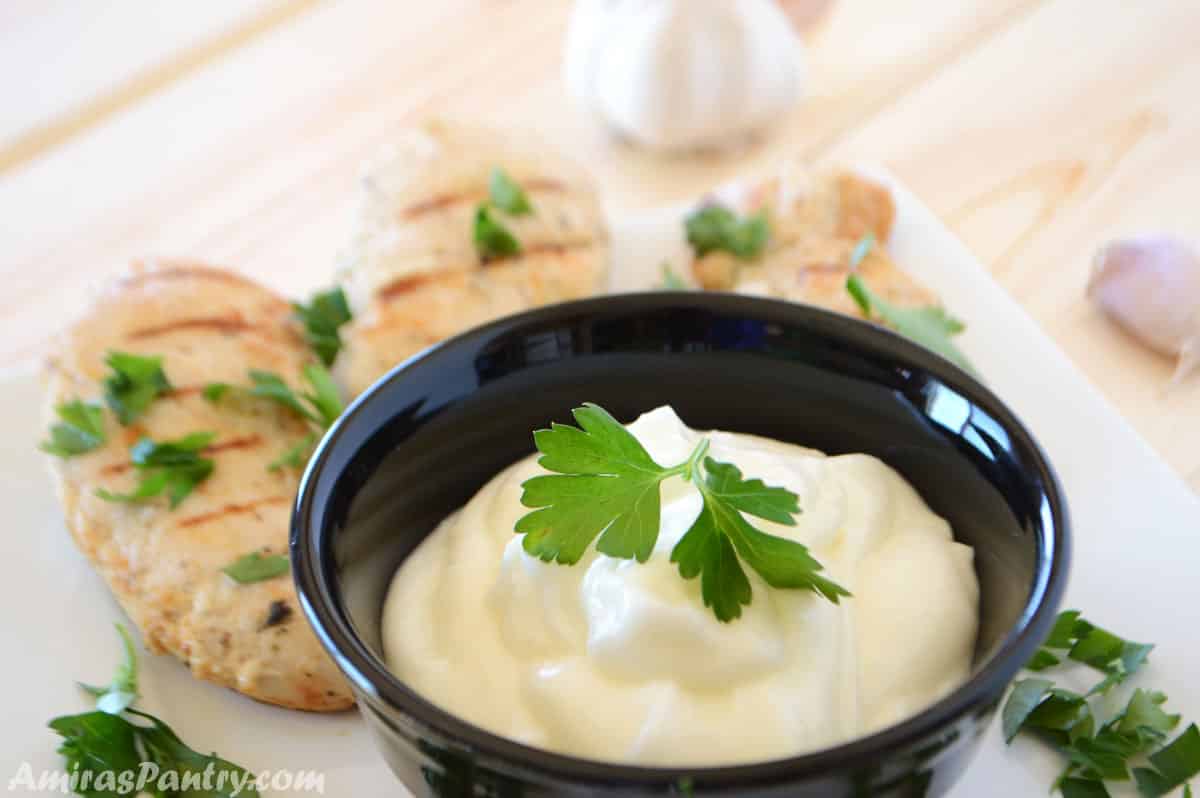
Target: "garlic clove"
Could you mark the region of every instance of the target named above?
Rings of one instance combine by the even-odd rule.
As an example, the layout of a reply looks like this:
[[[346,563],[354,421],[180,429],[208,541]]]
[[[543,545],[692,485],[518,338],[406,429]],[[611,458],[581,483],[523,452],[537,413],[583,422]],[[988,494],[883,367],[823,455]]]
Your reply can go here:
[[[1200,365],[1200,257],[1193,246],[1181,239],[1165,235],[1148,235],[1111,242],[1097,251],[1087,289],[1088,296],[1108,315],[1145,345],[1163,354],[1178,358],[1176,381]]]

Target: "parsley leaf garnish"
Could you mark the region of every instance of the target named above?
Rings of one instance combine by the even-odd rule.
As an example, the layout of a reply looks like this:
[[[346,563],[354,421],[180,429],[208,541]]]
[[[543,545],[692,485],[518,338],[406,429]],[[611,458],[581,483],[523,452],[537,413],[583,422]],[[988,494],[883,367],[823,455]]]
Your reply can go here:
[[[254,551],[242,556],[229,565],[220,570],[240,584],[246,584],[262,581],[280,576],[287,573],[290,567],[288,557],[281,555],[264,555],[258,551]]]
[[[769,238],[770,232],[768,220],[764,211],[745,218],[740,218],[727,207],[716,204],[700,207],[686,218],[685,225],[687,239],[698,258],[714,251],[726,251],[743,260],[750,260],[761,254]]]
[[[113,493],[101,488],[96,490],[96,496],[109,501],[138,502],[159,496],[165,491],[168,497],[170,509],[175,509],[193,490],[195,486],[209,477],[214,469],[214,460],[200,456],[200,452],[212,442],[216,433],[198,432],[173,441],[156,442],[147,437],[140,439],[131,449],[131,461],[141,475],[140,484],[130,493]]]
[[[214,798],[231,798],[235,795],[257,797],[253,773],[218,756],[198,753],[183,743],[171,728],[154,716],[111,701],[106,709],[106,697],[114,693],[110,690],[101,695],[98,710],[51,719],[47,726],[63,738],[58,751],[64,758],[67,773],[71,774],[73,790],[89,798],[105,798],[134,795],[140,785],[143,794],[159,796],[210,796]],[[126,649],[126,661],[119,669],[112,684],[127,687],[136,698],[137,659],[127,632],[118,624]],[[138,778],[144,773],[158,778],[139,785]],[[155,769],[143,768],[146,764],[153,764]],[[190,790],[180,791],[185,783]]]
[[[1059,688],[1049,678],[1026,678],[1016,682],[1002,710],[1002,727],[1006,743],[1022,732],[1031,733],[1058,749],[1069,763],[1055,784],[1065,798],[1108,796],[1104,781],[1129,781],[1132,761],[1143,757],[1152,767],[1132,767],[1140,795],[1153,798],[1167,794],[1200,773],[1200,729],[1193,723],[1175,741],[1163,746],[1168,734],[1180,723],[1180,716],[1163,710],[1167,697],[1160,692],[1136,688],[1123,709],[1105,723],[1100,723],[1090,699],[1126,679],[1142,667],[1153,645],[1130,642],[1083,619],[1078,611],[1061,612],[1046,642],[1029,664],[1042,672],[1067,658],[1103,672],[1105,678],[1085,694]]]
[[[521,244],[507,227],[493,216],[487,204],[481,204],[476,211],[473,224],[473,239],[477,252],[484,261],[518,255],[522,250]]]
[[[39,444],[42,451],[64,458],[86,453],[104,444],[106,440],[103,408],[98,404],[85,402],[77,399],[57,405],[56,412],[61,421],[51,426],[49,439]]]
[[[523,189],[500,167],[495,167],[492,172],[489,181],[489,200],[492,205],[510,215],[515,216],[533,214],[533,207]]]
[[[309,304],[293,303],[294,314],[304,326],[305,339],[326,367],[332,365],[342,345],[339,328],[351,320],[352,314],[342,287],[336,287],[328,291],[314,295]]]
[[[534,431],[534,442],[541,454],[539,465],[556,474],[536,476],[523,483],[522,505],[537,509],[518,520],[514,531],[525,535],[522,544],[525,551],[543,560],[568,565],[576,564],[595,538],[602,532],[596,550],[615,558],[647,560],[657,540],[661,507],[659,485],[665,479],[683,473],[683,467],[665,468],[655,462],[631,433],[598,405],[588,404],[572,411],[580,428],[554,423],[550,429]]]
[[[946,358],[971,374],[977,373],[962,352],[955,346],[951,339],[965,329],[965,325],[959,320],[950,315],[941,306],[930,306],[918,308],[907,308],[891,304],[873,292],[861,275],[852,273],[847,279],[846,288],[866,317],[877,319],[900,334]]]
[[[110,685],[101,687],[79,683],[80,687],[97,699],[96,705],[98,709],[109,714],[118,715],[131,705],[138,698],[138,668],[137,657],[133,642],[128,631],[123,625],[119,623],[115,625],[122,640],[124,651],[124,661],[119,665]]]
[[[745,521],[745,514],[791,526],[795,524],[793,514],[800,512],[796,495],[782,488],[768,487],[760,479],[744,480],[736,466],[704,458],[704,480],[692,479],[703,496],[703,510],[672,551],[671,561],[678,564],[680,573],[686,580],[700,575],[703,600],[723,622],[740,617],[742,605],[751,603],[750,585],[739,563],[739,558],[753,569],[773,588],[811,590],[835,604],[849,592],[817,574],[823,566],[810,555],[806,546],[792,540],[767,534]]]
[[[122,425],[128,425],[138,418],[155,399],[172,388],[162,368],[163,357],[159,356],[142,356],[110,350],[105,361],[112,371],[103,381],[105,400]]]
[[[579,427],[557,424],[534,433],[535,445],[542,454],[537,462],[552,474],[535,476],[523,483],[522,505],[535,509],[518,520],[514,530],[523,536],[524,551],[545,561],[569,565],[577,563],[595,539],[597,551],[609,556],[646,562],[656,545],[661,518],[661,482],[676,475],[696,485],[703,498],[703,511],[673,549],[670,557],[686,580],[701,576],[701,597],[723,623],[737,618],[753,596],[742,562],[752,567],[770,587],[810,590],[836,603],[849,592],[817,574],[823,568],[801,543],[764,533],[745,520],[744,514],[792,526],[799,509],[797,496],[786,489],[766,486],[760,479],[745,480],[737,467],[706,457],[708,441],[703,439],[685,462],[667,468],[654,461],[635,437],[600,406],[589,403],[572,411]]]

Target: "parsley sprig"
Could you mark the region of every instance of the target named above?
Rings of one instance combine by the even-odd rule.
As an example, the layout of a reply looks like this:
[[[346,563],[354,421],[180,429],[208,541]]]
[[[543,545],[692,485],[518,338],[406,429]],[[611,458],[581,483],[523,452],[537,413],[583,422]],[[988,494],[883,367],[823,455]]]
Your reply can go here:
[[[946,358],[971,374],[976,373],[969,361],[953,342],[952,337],[966,330],[964,323],[948,313],[940,306],[912,308],[897,306],[885,300],[871,289],[862,275],[854,271],[875,244],[874,237],[869,233],[856,246],[851,255],[850,262],[851,273],[847,279],[846,288],[866,318],[878,320],[898,333]]]
[[[172,441],[157,442],[147,437],[141,438],[130,450],[132,464],[142,477],[137,487],[130,493],[114,493],[99,487],[95,494],[104,500],[118,502],[141,502],[167,493],[170,509],[175,509],[199,484],[210,476],[214,467],[214,461],[200,454],[214,440],[215,432],[196,432]]]
[[[714,251],[727,251],[742,260],[752,260],[761,254],[770,236],[769,222],[764,211],[741,219],[730,208],[717,204],[711,204],[699,208],[688,216],[685,221],[686,238],[698,258]]]
[[[162,368],[163,358],[159,356],[141,356],[119,351],[109,351],[105,361],[112,372],[103,380],[105,401],[123,426],[127,426],[137,419],[157,397],[171,390],[172,386]]]
[[[86,453],[103,445],[106,441],[103,407],[96,403],[88,403],[78,399],[57,405],[56,412],[60,420],[51,426],[49,439],[39,444],[42,451],[64,458]]]
[[[305,339],[325,367],[332,365],[342,345],[339,328],[353,319],[344,291],[341,287],[336,287],[331,290],[314,295],[308,304],[296,303],[292,304],[295,317],[303,324]]]
[[[514,217],[532,214],[534,209],[526,193],[503,169],[496,167],[489,177],[489,199],[477,206],[473,222],[472,236],[477,252],[484,261],[518,255],[522,252],[522,245],[512,232],[498,217],[496,210]]]
[[[684,579],[700,577],[702,599],[722,623],[736,619],[753,598],[750,583],[741,564],[749,565],[770,587],[810,590],[835,603],[849,592],[819,574],[823,567],[801,543],[762,532],[744,518],[748,515],[791,526],[800,509],[796,495],[783,488],[766,486],[760,479],[747,480],[735,466],[707,457],[708,441],[702,439],[686,461],[666,468],[654,461],[635,437],[600,406],[588,403],[572,412],[580,427],[558,424],[533,433],[541,467],[554,473],[532,477],[523,484],[522,505],[535,509],[518,520],[514,530],[523,536],[524,551],[547,562],[574,565],[594,542],[598,551],[611,557],[647,562],[657,542],[661,517],[661,482],[677,476],[695,485],[703,499],[703,510],[672,551],[670,558]]]
[[[99,694],[96,711],[53,718],[47,726],[63,738],[57,751],[64,756],[67,771],[79,786],[78,793],[93,798],[113,798],[133,795],[140,775],[148,771],[143,765],[154,764],[159,781],[142,785],[144,794],[159,796],[203,795],[224,798],[236,795],[257,796],[253,773],[214,754],[202,754],[188,747],[170,727],[154,716],[129,708],[137,696],[137,658],[128,632],[118,624],[127,656],[113,680],[113,686]],[[215,791],[181,791],[181,783],[204,785],[203,776],[206,770],[211,774],[209,780]],[[94,694],[98,688],[84,688]]]
[[[1104,673],[1103,679],[1084,694],[1060,687],[1041,675],[1016,681],[1002,711],[1002,730],[1007,743],[1021,733],[1031,734],[1055,747],[1067,760],[1067,765],[1054,785],[1067,798],[1108,797],[1105,781],[1130,781],[1131,774],[1143,798],[1158,798],[1181,786],[1200,772],[1200,731],[1194,723],[1168,744],[1169,733],[1178,726],[1181,717],[1162,708],[1168,698],[1160,692],[1137,688],[1121,711],[1102,724],[1091,699],[1108,694],[1113,688],[1137,672],[1146,661],[1153,645],[1128,641],[1083,619],[1077,610],[1061,613],[1047,641],[1026,667],[1038,673],[1072,660]],[[1148,766],[1133,767],[1132,762],[1144,759]]]

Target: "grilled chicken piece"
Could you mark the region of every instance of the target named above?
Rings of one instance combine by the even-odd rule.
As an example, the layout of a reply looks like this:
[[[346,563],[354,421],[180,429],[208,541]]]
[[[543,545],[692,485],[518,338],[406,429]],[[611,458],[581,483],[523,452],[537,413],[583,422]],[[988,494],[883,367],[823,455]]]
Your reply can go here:
[[[767,212],[772,234],[763,254],[751,261],[743,261],[724,251],[711,252],[693,261],[693,274],[704,289],[759,293],[819,306],[856,317],[862,314],[845,289],[853,251],[865,235],[872,234],[876,242],[856,268],[875,292],[895,304],[912,306],[934,304],[935,297],[891,260],[885,248],[894,217],[894,206],[888,188],[849,172],[835,172],[812,179],[803,174],[787,174],[766,181],[750,190],[738,210],[742,213]]]
[[[430,123],[403,136],[395,150],[370,169],[363,181],[356,231],[341,276],[356,318],[342,331],[345,343],[334,372],[355,395],[399,362],[439,340],[498,317],[542,305],[591,295],[603,287],[607,274],[608,236],[597,195],[589,177],[578,166],[530,142],[491,130],[443,123]],[[472,234],[475,209],[489,197],[489,177],[499,166],[527,193],[535,212],[526,216],[494,213],[522,245],[521,255],[483,261],[476,251]]]
[[[85,316],[63,335],[47,367],[46,417],[53,421],[55,404],[77,398],[99,400],[108,369],[103,360],[109,350],[164,357],[163,367],[174,390],[154,401],[143,415],[126,428],[106,411],[107,444],[93,451],[65,459],[50,458],[67,525],[80,549],[100,572],[152,651],[171,653],[186,663],[196,677],[231,687],[255,699],[291,708],[321,711],[344,709],[354,703],[347,686],[303,619],[290,577],[239,585],[219,570],[251,551],[287,555],[290,510],[299,482],[295,470],[268,471],[267,465],[308,433],[304,424],[289,411],[262,400],[212,404],[200,392],[208,382],[247,383],[247,368],[274,371],[294,386],[310,353],[289,322],[289,304],[259,285],[228,272],[178,262],[140,270],[116,283]],[[163,498],[129,504],[106,501],[94,495],[98,488],[127,493],[138,481],[130,463],[130,446],[144,435],[161,442],[204,430],[217,433],[205,456],[215,461],[214,472],[172,511]]]

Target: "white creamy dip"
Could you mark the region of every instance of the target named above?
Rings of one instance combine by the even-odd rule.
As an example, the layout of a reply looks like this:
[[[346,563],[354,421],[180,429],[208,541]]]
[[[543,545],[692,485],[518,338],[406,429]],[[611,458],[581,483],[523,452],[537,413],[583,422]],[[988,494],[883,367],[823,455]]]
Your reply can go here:
[[[629,428],[659,464],[682,463],[705,434],[711,439],[710,457],[737,465],[745,475],[796,492],[802,511],[793,527],[752,518],[762,531],[803,542],[825,567],[825,574],[854,594],[837,605],[807,591],[770,589],[747,567],[754,598],[739,620],[722,624],[701,601],[699,579],[684,581],[668,555],[702,508],[698,491],[678,478],[663,482],[661,533],[647,563],[609,558],[592,550],[574,567],[544,562],[524,553],[513,524],[529,510],[520,504],[521,482],[542,471],[531,456],[505,469],[427,538],[396,572],[383,615],[383,641],[389,667],[412,688],[442,708],[489,731],[541,748],[593,759],[649,765],[717,765],[774,759],[836,744],[895,723],[922,709],[963,681],[969,672],[977,628],[978,587],[971,548],[953,541],[950,528],[895,471],[869,455],[826,456],[820,452],[755,436],[689,430],[668,406],[641,415]]]

